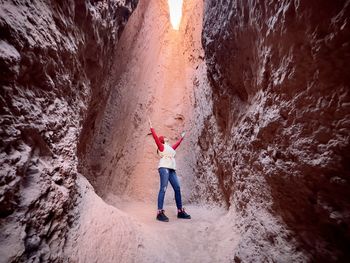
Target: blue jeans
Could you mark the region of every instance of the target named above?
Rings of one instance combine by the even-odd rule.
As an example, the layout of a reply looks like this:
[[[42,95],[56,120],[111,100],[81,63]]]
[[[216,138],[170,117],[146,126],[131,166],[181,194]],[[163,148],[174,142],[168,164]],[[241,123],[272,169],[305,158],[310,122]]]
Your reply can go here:
[[[182,204],[181,197],[180,186],[175,170],[167,168],[160,167],[158,170],[159,171],[160,179],[160,188],[158,196],[158,208],[159,210],[163,209],[164,199],[166,190],[167,188],[168,182],[169,180],[174,190],[175,194],[176,205],[178,209],[182,209]]]

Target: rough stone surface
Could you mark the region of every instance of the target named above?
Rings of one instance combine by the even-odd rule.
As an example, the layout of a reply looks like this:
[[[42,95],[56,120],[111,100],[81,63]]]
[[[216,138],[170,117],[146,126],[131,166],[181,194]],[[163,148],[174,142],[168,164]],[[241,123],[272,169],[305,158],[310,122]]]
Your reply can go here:
[[[350,99],[349,93],[350,43],[350,1],[205,0],[204,14],[202,0],[184,1],[184,16],[178,32],[170,28],[167,0],[141,0],[135,13],[128,19],[138,0],[107,0],[21,1],[9,0],[0,2],[0,262],[77,262],[118,260],[131,262],[349,262],[350,232],[349,157]],[[183,129],[188,132],[178,151],[178,176],[181,183],[184,203],[193,217],[191,221],[177,221],[172,193],[167,192],[166,206],[170,221],[167,226],[155,220],[156,198],[159,184],[156,149],[147,124],[148,115],[159,133],[175,141]]]
[[[136,6],[137,1],[94,1],[84,0],[44,1],[0,1],[0,124],[0,262],[57,262],[62,261],[61,257],[67,231],[73,220],[74,215],[71,211],[76,199],[76,190],[75,181],[77,173],[77,157],[76,153],[78,137],[89,107],[94,107],[89,100],[96,94],[106,94],[108,90],[101,90],[100,83],[110,68],[115,45],[131,12]]]
[[[176,160],[178,165],[177,174],[182,182],[184,202],[187,202],[192,191],[193,167],[196,152],[189,150],[197,145],[197,137],[193,127],[199,119],[193,118],[192,112],[193,106],[193,76],[200,64],[204,64],[201,46],[201,32],[203,3],[199,1],[186,2],[183,7],[184,13],[179,31],[174,31],[171,27],[168,17],[168,5],[167,0],[153,1],[140,1],[137,8],[131,17],[119,42],[116,54],[120,62],[114,66],[104,84],[110,91],[103,109],[94,111],[96,114],[95,118],[88,118],[89,123],[85,126],[86,136],[81,137],[79,150],[80,170],[89,180],[100,196],[107,200],[109,194],[121,198],[145,200],[153,203],[155,210],[159,183],[159,176],[157,168],[159,158],[156,151],[156,146],[150,132],[147,118],[151,117],[156,133],[166,135],[173,144],[179,137],[182,131],[186,130],[187,134],[182,144],[177,150]],[[206,70],[201,70],[200,75],[206,75]]]
[[[350,65],[350,26],[348,20],[350,16],[350,1],[248,1],[230,0],[224,1],[206,0],[202,39],[212,90],[213,114],[206,119],[207,128],[202,132],[198,142],[202,149],[198,167],[206,167],[198,174],[200,182],[214,179],[217,195],[223,197],[228,206],[234,207],[240,214],[237,220],[242,236],[235,258],[236,262],[253,262],[262,261],[289,262],[305,261],[322,262],[348,262],[350,258],[349,250],[350,242],[350,197],[349,193],[350,157],[349,137],[350,119],[349,71]],[[198,196],[207,195],[210,200],[216,198],[204,189]],[[292,246],[283,248],[284,242]]]

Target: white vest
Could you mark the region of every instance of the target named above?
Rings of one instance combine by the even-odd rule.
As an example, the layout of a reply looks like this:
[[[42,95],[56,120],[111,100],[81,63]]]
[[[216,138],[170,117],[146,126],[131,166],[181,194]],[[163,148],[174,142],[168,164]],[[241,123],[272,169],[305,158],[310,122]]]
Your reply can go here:
[[[159,162],[158,168],[162,167],[176,170],[176,165],[175,158],[176,152],[169,144],[165,143],[164,145],[164,149],[162,152],[158,150],[158,154],[159,154],[161,158]]]

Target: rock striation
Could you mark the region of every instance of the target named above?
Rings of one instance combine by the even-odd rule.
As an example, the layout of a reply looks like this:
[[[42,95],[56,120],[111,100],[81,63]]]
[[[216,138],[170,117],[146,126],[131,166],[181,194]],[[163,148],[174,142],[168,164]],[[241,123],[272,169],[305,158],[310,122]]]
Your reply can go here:
[[[349,92],[350,44],[350,1],[308,1],[210,0],[202,1],[184,1],[184,16],[179,32],[169,28],[167,0],[102,0],[24,1],[8,0],[0,3],[0,262],[62,262],[119,260],[141,262],[175,260],[209,262],[350,262],[350,197],[349,193],[350,157],[350,96]],[[177,157],[179,167],[178,172],[185,202],[192,201],[193,223],[178,231],[177,224],[169,224],[165,231],[158,226],[151,211],[159,184],[156,167],[157,156],[146,120],[150,115],[157,131],[175,141],[184,129],[188,132]],[[220,204],[221,208],[209,209],[210,203]]]
[[[208,199],[222,199],[240,214],[237,222],[241,230],[242,238],[235,255],[235,262],[261,262],[265,261],[286,262],[310,261],[317,262],[349,262],[350,227],[350,197],[349,193],[350,157],[349,135],[350,127],[350,97],[349,90],[350,76],[348,72],[350,65],[350,26],[348,22],[350,7],[350,1],[249,1],[231,0],[225,1],[205,0],[205,6],[202,39],[211,87],[213,107],[213,114],[207,117],[206,123],[198,142],[201,148],[198,166],[205,166],[205,171],[199,171],[198,178],[200,182],[214,180],[215,184],[215,196],[204,190],[199,195],[207,195]]]
[[[85,119],[90,108],[101,107],[92,103],[91,98],[98,95],[102,99],[109,90],[101,90],[100,84],[111,67],[115,46],[132,11],[136,8],[137,0],[92,1],[88,0],[42,1],[13,1],[1,1],[0,10],[0,121],[1,125],[0,136],[0,262],[62,262],[62,250],[64,246],[67,232],[75,216],[72,211],[76,199],[77,153],[77,142]]]

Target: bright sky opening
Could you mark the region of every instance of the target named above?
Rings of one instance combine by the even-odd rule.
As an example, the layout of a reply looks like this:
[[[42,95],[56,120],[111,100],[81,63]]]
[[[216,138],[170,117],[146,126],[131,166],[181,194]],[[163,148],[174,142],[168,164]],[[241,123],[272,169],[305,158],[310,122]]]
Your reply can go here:
[[[168,0],[169,11],[170,15],[170,21],[172,26],[174,30],[179,30],[180,25],[182,16],[182,10],[183,0]]]

